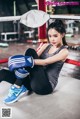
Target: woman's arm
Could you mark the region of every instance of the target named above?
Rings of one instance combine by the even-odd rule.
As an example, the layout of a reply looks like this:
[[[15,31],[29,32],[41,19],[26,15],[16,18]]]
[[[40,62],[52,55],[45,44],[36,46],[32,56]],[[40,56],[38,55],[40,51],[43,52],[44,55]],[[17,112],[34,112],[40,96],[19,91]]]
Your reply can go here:
[[[40,56],[49,44],[47,43],[43,44],[40,48],[38,48],[37,52],[38,56]]]
[[[66,49],[62,49],[59,53],[46,59],[34,59],[34,64],[37,65],[43,65],[43,66],[54,63],[58,61],[62,61],[66,60],[66,59],[68,55],[68,50]]]

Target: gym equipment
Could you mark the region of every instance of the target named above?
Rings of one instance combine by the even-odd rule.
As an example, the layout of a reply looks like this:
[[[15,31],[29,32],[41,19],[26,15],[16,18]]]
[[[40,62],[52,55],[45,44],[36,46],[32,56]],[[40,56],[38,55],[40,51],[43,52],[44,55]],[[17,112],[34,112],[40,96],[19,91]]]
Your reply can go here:
[[[29,56],[19,55],[16,55],[9,57],[8,64],[9,70],[12,71],[16,69],[28,67],[32,67],[31,68],[34,66],[34,62],[33,57]]]
[[[31,10],[21,16],[20,21],[20,23],[24,24],[26,26],[34,28],[39,27],[46,23],[49,19],[67,19],[76,20],[80,20],[80,16],[71,16],[67,15],[69,16],[65,15],[51,15],[46,13],[46,12],[39,10]]]

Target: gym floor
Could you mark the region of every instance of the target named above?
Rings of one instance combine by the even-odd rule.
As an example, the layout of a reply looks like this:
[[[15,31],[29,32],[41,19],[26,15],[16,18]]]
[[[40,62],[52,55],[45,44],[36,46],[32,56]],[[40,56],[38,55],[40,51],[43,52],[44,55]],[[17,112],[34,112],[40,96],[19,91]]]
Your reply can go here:
[[[3,102],[4,97],[8,94],[8,89],[9,89],[11,84],[8,83],[3,81],[3,82],[0,83],[0,109],[1,111],[1,108],[11,108],[12,110],[12,119],[32,119],[80,119],[80,105],[79,107],[80,101],[80,67],[70,64],[65,63],[61,71],[58,84],[56,88],[55,89],[54,93],[49,95],[44,96],[38,95],[34,93],[33,93],[29,95],[27,94],[17,102],[13,104],[7,105],[6,106]],[[31,47],[35,49],[37,48],[37,45],[33,44],[23,43],[12,43],[14,44],[9,44],[9,47],[4,48],[0,48],[0,58],[7,58],[12,55],[19,54],[24,54],[27,48]],[[71,50],[70,48],[68,58],[75,60],[80,61],[80,52],[75,50]],[[1,64],[0,67],[7,67],[7,63],[3,64]],[[1,112],[0,112],[0,116],[1,116]],[[1,119],[1,117],[0,118]]]

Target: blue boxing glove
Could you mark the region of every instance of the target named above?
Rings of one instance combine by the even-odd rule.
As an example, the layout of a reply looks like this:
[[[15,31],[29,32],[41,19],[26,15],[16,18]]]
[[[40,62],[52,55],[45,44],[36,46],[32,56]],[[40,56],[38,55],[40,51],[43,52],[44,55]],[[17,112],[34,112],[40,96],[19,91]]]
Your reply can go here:
[[[33,68],[34,64],[34,61],[32,56],[28,56],[20,55],[17,55],[9,57],[8,64],[9,70],[12,71],[16,69],[27,67],[29,67]]]
[[[21,80],[25,78],[29,75],[29,72],[27,70],[20,68],[15,70],[14,70],[16,78],[18,79],[22,79]]]

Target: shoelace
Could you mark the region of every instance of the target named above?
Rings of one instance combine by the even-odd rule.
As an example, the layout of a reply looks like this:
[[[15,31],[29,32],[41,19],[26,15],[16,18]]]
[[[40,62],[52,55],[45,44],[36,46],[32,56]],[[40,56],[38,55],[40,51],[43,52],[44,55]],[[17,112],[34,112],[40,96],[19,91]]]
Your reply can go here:
[[[10,89],[9,92],[8,97],[11,97],[14,93],[14,95],[18,94],[17,95],[19,94],[21,90],[20,89],[16,89],[14,90]]]

